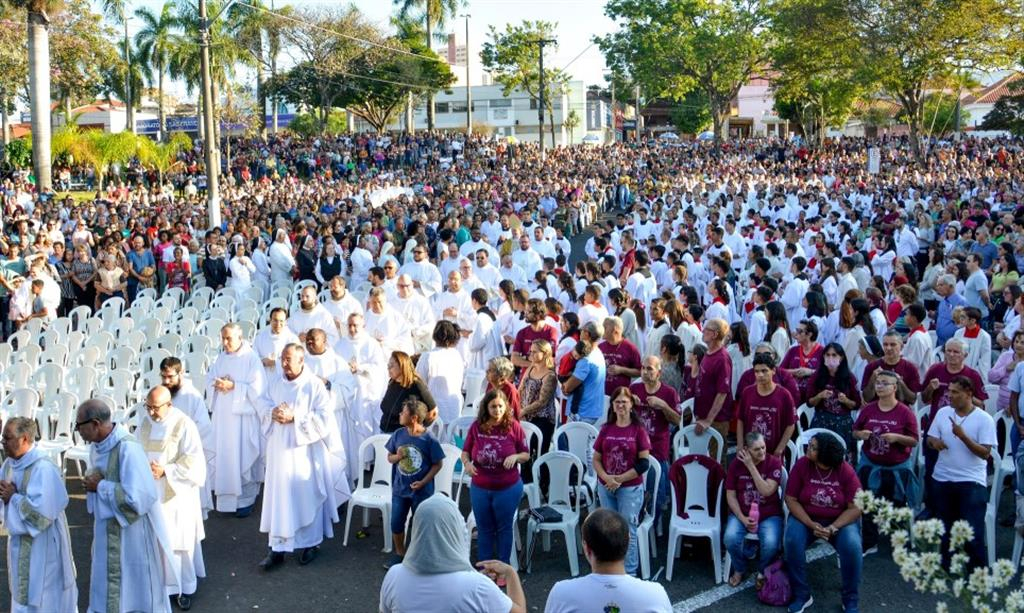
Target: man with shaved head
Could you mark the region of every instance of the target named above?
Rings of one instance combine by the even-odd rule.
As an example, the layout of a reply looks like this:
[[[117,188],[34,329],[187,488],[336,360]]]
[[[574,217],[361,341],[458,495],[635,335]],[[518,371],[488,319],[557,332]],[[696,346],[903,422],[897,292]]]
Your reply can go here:
[[[8,532],[7,559],[18,562],[7,567],[11,599],[9,612],[50,611],[60,613],[77,612],[78,593],[65,511],[69,498],[59,470],[35,445],[37,429],[34,419],[15,417],[8,420],[3,429],[3,448],[7,458],[0,468],[0,523]]]
[[[153,388],[147,396],[145,403],[146,412],[140,419],[136,436],[147,453],[152,476],[156,483],[160,506],[165,519],[176,572],[180,579],[177,585],[168,587],[168,595],[175,597],[180,609],[190,610],[199,577],[205,577],[205,568],[200,541],[205,537],[201,504],[200,489],[207,479],[206,460],[198,428],[190,417],[173,405],[171,391],[162,385]]]
[[[173,558],[160,504],[160,497],[146,451],[128,432],[125,426],[111,422],[111,407],[101,400],[91,399],[78,406],[75,426],[81,437],[90,444],[90,469],[83,478],[87,507],[94,517],[89,605],[89,611],[130,611],[169,612],[168,588],[176,584]]]
[[[419,293],[415,291],[412,278],[408,274],[403,274],[398,277],[395,294],[391,301],[391,306],[409,323],[414,344],[418,349],[423,350],[429,349],[431,335],[437,320],[429,301]]]

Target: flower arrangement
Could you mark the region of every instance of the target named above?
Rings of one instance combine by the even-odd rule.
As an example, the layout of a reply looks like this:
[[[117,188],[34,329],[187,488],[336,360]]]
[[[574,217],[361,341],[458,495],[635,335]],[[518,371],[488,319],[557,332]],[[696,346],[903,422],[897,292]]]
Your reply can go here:
[[[1015,571],[1011,561],[1001,558],[988,567],[977,568],[967,574],[968,557],[964,551],[964,546],[974,538],[973,530],[966,521],[956,521],[949,531],[949,568],[943,568],[941,545],[946,530],[940,519],[913,521],[913,511],[907,507],[896,507],[889,501],[863,489],[856,496],[855,503],[864,513],[871,515],[881,533],[890,537],[893,548],[893,561],[898,565],[902,578],[913,585],[917,592],[934,594],[940,599],[936,608],[937,613],[948,613],[949,605],[944,599],[952,598],[979,613],[1024,613],[1024,589],[1009,590]]]

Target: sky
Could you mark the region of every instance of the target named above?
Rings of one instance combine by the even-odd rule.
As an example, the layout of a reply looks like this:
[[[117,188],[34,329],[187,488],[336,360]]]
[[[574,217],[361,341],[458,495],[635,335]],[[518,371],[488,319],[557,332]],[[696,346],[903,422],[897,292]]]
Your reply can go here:
[[[459,14],[471,14],[469,35],[472,48],[479,49],[481,43],[487,40],[490,26],[495,26],[500,32],[510,23],[517,24],[524,20],[543,20],[556,23],[557,48],[548,47],[545,53],[545,63],[556,68],[565,68],[574,80],[582,80],[587,85],[604,83],[605,66],[603,56],[591,39],[596,35],[602,35],[614,31],[614,22],[604,15],[605,0],[467,0],[465,8]],[[386,27],[394,10],[391,0],[356,0],[351,2],[376,24]],[[275,0],[275,6],[338,6],[338,0]],[[131,10],[144,6],[158,11],[164,0],[128,0]],[[446,25],[446,30],[456,32],[460,42],[464,38],[465,20],[458,19]],[[129,33],[132,37],[142,26],[136,18],[129,21]],[[184,100],[184,86],[175,83],[170,92]],[[93,0],[94,10],[99,11],[100,2]]]

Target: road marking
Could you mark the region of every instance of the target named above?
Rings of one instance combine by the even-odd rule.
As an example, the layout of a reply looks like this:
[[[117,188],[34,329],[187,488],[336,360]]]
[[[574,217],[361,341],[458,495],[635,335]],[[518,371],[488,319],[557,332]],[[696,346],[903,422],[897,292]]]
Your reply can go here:
[[[673,609],[674,613],[690,613],[712,605],[719,601],[752,587],[754,583],[754,577],[752,576],[734,588],[725,583],[706,591],[674,604]],[[806,562],[810,563],[833,554],[835,550],[831,546],[819,545],[808,552]]]

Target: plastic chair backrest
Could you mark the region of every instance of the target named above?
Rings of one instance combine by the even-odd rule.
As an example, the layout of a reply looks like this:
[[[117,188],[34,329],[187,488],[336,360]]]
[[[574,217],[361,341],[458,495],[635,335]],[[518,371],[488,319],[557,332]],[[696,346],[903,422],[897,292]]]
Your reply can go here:
[[[586,422],[570,422],[555,429],[551,441],[551,450],[560,450],[562,437],[566,441],[567,451],[576,456],[584,466],[587,473],[592,472],[593,468],[589,464],[589,458],[598,434],[598,430]]]
[[[538,458],[533,465],[533,471],[534,483],[540,483],[541,477],[541,468],[546,466],[549,472],[549,486],[546,498],[547,504],[553,505],[558,504],[570,506],[574,511],[578,510],[581,496],[573,496],[573,492],[577,492],[583,483],[583,462],[575,455],[569,452],[561,451],[549,451]],[[574,473],[576,477],[574,484],[572,479]],[[571,471],[575,466],[576,472]]]
[[[6,369],[5,377],[8,383],[10,388],[23,388],[28,387],[33,371],[32,366],[24,362],[15,362]]]
[[[696,426],[691,424],[679,430],[674,437],[673,446],[676,458],[689,454],[710,455],[710,444],[712,440],[716,441],[716,459],[720,462],[725,452],[724,439],[718,431],[711,428],[706,429],[704,433],[699,435],[696,432]]]
[[[486,385],[486,377],[485,372],[479,369],[466,369],[465,374],[464,383],[466,391],[463,411],[471,410],[475,410],[477,404],[483,396]]]
[[[449,443],[442,443],[441,445],[445,455],[441,470],[435,476],[434,480],[435,490],[435,494],[440,493],[452,498],[452,494],[455,470],[461,455],[461,449]]]
[[[27,330],[18,330],[9,337],[8,342],[11,344],[15,351],[19,351],[27,346],[31,346],[31,333]]]
[[[988,503],[993,509],[998,509],[999,501],[1003,485],[1003,481],[1004,473],[1002,467],[1002,460],[1000,455],[994,448],[990,453],[988,464],[993,469],[992,480],[989,486],[989,499]]]
[[[33,418],[39,405],[39,393],[34,389],[25,387],[13,390],[4,400],[4,405],[12,409],[10,416]]]
[[[19,349],[15,354],[14,361],[18,361],[26,363],[35,368],[39,363],[39,357],[42,352],[40,345],[28,344]]]
[[[713,514],[710,502],[708,498],[708,481],[710,474],[709,470],[697,462],[690,462],[683,465],[686,476],[686,490],[684,511],[691,514],[694,512],[703,513],[709,516]]]
[[[470,427],[475,420],[475,416],[462,416],[457,418],[448,424],[443,442],[451,443],[461,449],[466,436]]]
[[[840,442],[845,452],[846,450],[846,444],[844,439],[836,433],[830,430],[823,428],[812,428],[802,432],[797,441],[797,448],[801,457],[806,455],[806,448],[812,438],[818,434],[830,435]]]
[[[441,442],[444,436],[445,430],[446,432],[444,421],[438,416],[426,429],[427,432],[437,440]]]
[[[86,322],[92,315],[92,309],[86,305],[81,305],[71,310],[68,315],[68,318],[71,322],[71,330],[82,330]]]
[[[386,444],[391,436],[384,434],[369,436],[360,444],[359,451],[360,464],[368,458],[367,450],[373,448],[373,469],[370,484],[365,484],[365,475],[361,465],[354,468],[359,471],[359,488],[364,488],[376,484],[391,484],[391,464],[387,462],[387,453]]]
[[[661,473],[661,463],[651,456],[648,470],[645,476],[645,510],[646,516],[653,519],[657,511],[657,503],[660,481],[663,478],[667,478],[667,475],[663,476]]]

